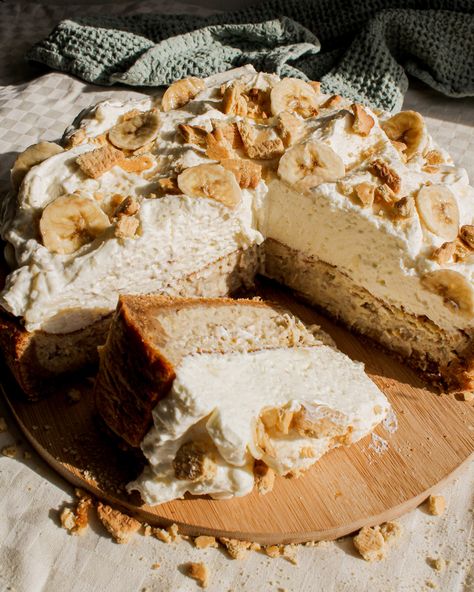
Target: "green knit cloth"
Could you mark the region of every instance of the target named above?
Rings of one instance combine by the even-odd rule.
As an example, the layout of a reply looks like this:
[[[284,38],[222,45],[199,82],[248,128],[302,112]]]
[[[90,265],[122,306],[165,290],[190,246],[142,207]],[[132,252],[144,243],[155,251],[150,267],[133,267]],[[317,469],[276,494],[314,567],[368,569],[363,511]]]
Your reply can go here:
[[[189,75],[206,76],[245,64],[252,64],[258,70],[306,79],[321,80],[324,92],[336,93],[390,111],[400,109],[408,85],[407,72],[445,94],[453,97],[474,96],[474,0],[265,0],[250,8],[206,17],[146,14],[114,17],[88,17],[62,21],[47,38],[29,49],[27,58],[75,75],[91,83],[106,85],[117,83],[139,86],[160,86]]]

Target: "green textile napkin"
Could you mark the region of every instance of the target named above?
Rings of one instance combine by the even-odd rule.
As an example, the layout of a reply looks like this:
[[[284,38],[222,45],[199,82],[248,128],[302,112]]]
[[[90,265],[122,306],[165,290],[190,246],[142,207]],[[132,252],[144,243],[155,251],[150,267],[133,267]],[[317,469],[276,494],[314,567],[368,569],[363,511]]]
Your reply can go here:
[[[474,0],[265,0],[256,6],[235,12],[218,14],[207,17],[147,14],[113,17],[88,17],[62,21],[46,39],[33,46],[27,53],[27,58],[75,75],[89,82],[105,85],[120,83],[136,86],[159,86],[189,75],[205,76],[249,63],[258,70],[313,80],[321,80],[324,92],[336,93],[390,111],[400,109],[408,85],[407,72],[444,94],[454,97],[474,96]]]

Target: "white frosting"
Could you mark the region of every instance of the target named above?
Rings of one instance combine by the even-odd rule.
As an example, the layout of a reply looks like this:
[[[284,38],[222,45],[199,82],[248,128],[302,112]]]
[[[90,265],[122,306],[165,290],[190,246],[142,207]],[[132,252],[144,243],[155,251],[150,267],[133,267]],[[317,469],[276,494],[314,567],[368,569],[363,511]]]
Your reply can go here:
[[[254,222],[254,197],[265,188],[262,183],[255,192],[242,191],[242,203],[235,211],[214,200],[181,196],[169,196],[159,199],[150,198],[157,189],[157,180],[149,180],[150,176],[126,172],[117,165],[95,180],[84,175],[75,162],[77,156],[98,147],[92,140],[114,125],[123,114],[133,109],[143,111],[152,108],[152,98],[127,102],[107,101],[99,104],[82,120],[81,127],[88,135],[89,141],[48,159],[30,170],[23,181],[18,197],[18,207],[9,207],[2,226],[2,236],[14,247],[18,268],[9,275],[0,299],[0,306],[22,318],[27,330],[42,329],[51,332],[66,332],[74,330],[115,308],[119,293],[168,292],[177,281],[233,252],[264,241]],[[111,198],[116,194],[136,197],[141,204],[138,216],[140,224],[137,236],[122,241],[114,237],[112,228],[102,236],[70,255],[52,253],[38,241],[36,221],[45,205],[61,195],[77,191],[83,195],[99,197],[100,206],[109,214]],[[161,173],[167,174],[166,164],[181,169],[210,161],[202,155],[183,145],[177,137],[176,127],[179,122],[187,120],[195,125],[224,116],[211,108],[212,100],[192,102],[189,111],[161,113],[161,128],[152,153],[156,157]],[[215,77],[202,97],[212,97],[222,77]],[[77,314],[77,309],[84,309],[84,314]]]
[[[421,225],[418,215],[400,223],[356,203],[341,192],[341,184],[351,187],[363,181],[376,181],[367,166],[373,158],[382,158],[401,178],[400,195],[415,195],[421,186],[429,182],[448,186],[458,201],[461,225],[474,223],[474,191],[469,185],[465,171],[452,165],[448,154],[437,172],[422,171],[425,161],[420,153],[405,163],[380,126],[378,118],[372,113],[375,123],[367,138],[352,132],[352,117],[345,102],[321,112],[320,116],[305,120],[307,137],[327,144],[343,159],[347,175],[338,183],[325,183],[304,196],[277,179],[268,184],[262,180],[256,190],[245,190],[242,206],[235,212],[217,203],[201,199],[171,196],[159,200],[149,199],[157,189],[157,178],[209,161],[202,149],[183,143],[176,130],[179,123],[184,122],[211,130],[213,120],[228,118],[220,109],[221,96],[217,89],[235,78],[264,89],[278,78],[272,75],[258,74],[249,66],[206,79],[206,89],[182,109],[160,114],[161,128],[151,153],[156,165],[144,174],[127,173],[117,165],[97,179],[87,178],[74,162],[78,155],[97,147],[94,138],[110,129],[123,114],[133,109],[143,111],[154,107],[154,98],[125,102],[105,101],[88,112],[79,124],[88,136],[85,143],[59,154],[32,168],[25,178],[18,195],[11,194],[3,206],[1,234],[13,247],[18,268],[10,274],[0,298],[0,306],[22,319],[27,329],[57,330],[56,317],[62,316],[61,332],[77,328],[78,319],[68,327],[67,310],[80,307],[99,314],[113,309],[119,292],[159,291],[185,275],[213,262],[237,249],[262,242],[264,237],[273,238],[307,255],[317,257],[339,268],[375,296],[416,315],[424,315],[446,330],[473,328],[474,319],[461,315],[440,296],[427,291],[420,282],[423,274],[441,268],[429,255],[445,241]],[[75,191],[90,196],[99,196],[101,207],[109,214],[113,194],[132,195],[141,202],[139,234],[135,238],[120,241],[109,232],[70,255],[51,254],[38,240],[37,221],[43,208],[57,196]],[[448,264],[473,284],[474,264],[458,262]],[[422,142],[422,150],[437,148],[426,132]],[[372,146],[374,154],[363,157]],[[328,96],[320,95],[321,105]]]
[[[328,450],[339,444],[330,437],[305,437],[290,429],[289,434],[271,433],[271,441],[277,455],[271,456],[259,447],[255,434],[255,423],[263,409],[282,407],[297,412],[303,404],[312,414],[312,418],[331,417],[349,434],[347,443],[357,441],[372,430],[388,414],[389,404],[385,397],[364,373],[362,364],[353,362],[345,355],[328,346],[319,345],[314,347],[277,349],[225,354],[199,354],[186,356],[178,367],[171,391],[153,410],[154,424],[141,445],[149,464],[143,475],[128,488],[140,490],[146,502],[156,504],[183,496],[186,491],[196,494],[210,493],[213,497],[241,496],[249,493],[253,486],[252,459],[262,459],[280,475],[308,468]],[[208,442],[218,465],[216,476],[204,481],[176,480],[172,462],[181,445],[196,440]]]

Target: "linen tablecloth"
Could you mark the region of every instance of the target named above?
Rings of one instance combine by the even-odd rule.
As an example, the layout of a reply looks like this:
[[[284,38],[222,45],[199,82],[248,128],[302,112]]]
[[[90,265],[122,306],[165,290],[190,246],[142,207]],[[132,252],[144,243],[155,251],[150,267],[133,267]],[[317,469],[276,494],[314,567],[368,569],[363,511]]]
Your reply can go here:
[[[3,402],[0,398],[0,416],[5,418],[8,429],[0,434],[0,448],[14,444],[17,450],[15,459],[0,455],[0,589],[21,592],[59,591],[78,592],[190,591],[198,589],[195,582],[184,575],[182,566],[189,561],[204,561],[211,571],[210,592],[242,591],[407,592],[435,589],[445,592],[469,592],[474,590],[474,571],[473,562],[474,462],[470,464],[439,491],[447,498],[448,507],[444,516],[429,516],[423,506],[402,518],[403,535],[386,560],[378,564],[367,564],[357,555],[349,538],[315,548],[299,547],[299,566],[294,566],[284,559],[272,559],[260,553],[250,553],[245,561],[231,561],[221,549],[196,550],[189,542],[172,545],[138,535],[127,545],[116,545],[95,519],[83,537],[70,536],[59,525],[59,510],[73,500],[73,489],[49,468],[28,446]],[[39,139],[58,140],[64,129],[81,109],[109,96],[124,97],[140,95],[139,89],[93,87],[63,74],[46,72],[23,63],[22,56],[30,45],[45,36],[59,19],[80,14],[121,14],[154,10],[207,14],[207,9],[168,2],[137,2],[98,4],[84,1],[84,5],[73,5],[0,2],[0,192],[8,187],[8,170],[17,152]],[[425,116],[431,133],[474,178],[474,99],[450,100],[417,84],[408,91],[404,107],[418,110]],[[448,560],[447,568],[439,574],[429,564],[434,557]],[[151,569],[154,563],[160,563],[159,569]]]

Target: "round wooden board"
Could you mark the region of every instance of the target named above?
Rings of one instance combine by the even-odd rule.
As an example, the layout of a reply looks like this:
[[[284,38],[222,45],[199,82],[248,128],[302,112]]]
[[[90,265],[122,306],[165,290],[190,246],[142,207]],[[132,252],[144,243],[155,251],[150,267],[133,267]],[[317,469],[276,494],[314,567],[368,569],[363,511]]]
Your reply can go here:
[[[369,375],[390,400],[398,419],[398,429],[392,434],[380,425],[375,432],[389,445],[384,452],[375,452],[370,436],[348,448],[339,448],[329,453],[300,479],[277,478],[273,492],[263,497],[255,493],[243,498],[223,501],[192,497],[154,507],[145,506],[125,493],[124,485],[137,474],[141,463],[133,453],[121,450],[105,431],[94,413],[91,380],[73,385],[81,392],[80,402],[72,403],[63,388],[48,399],[34,404],[25,402],[11,378],[3,381],[4,393],[24,433],[41,456],[67,480],[124,509],[141,520],[153,525],[164,525],[176,522],[184,533],[226,536],[268,544],[297,542],[336,538],[350,533],[365,525],[374,525],[397,517],[419,505],[431,491],[464,463],[474,452],[474,405],[451,396],[439,395],[426,388],[416,374],[383,352],[308,308],[295,302],[288,293],[265,283],[260,294],[284,303],[304,320],[320,324],[335,340],[339,348],[355,360],[363,361]]]

